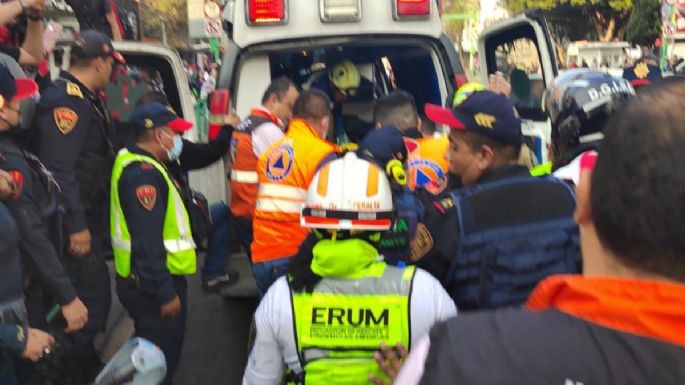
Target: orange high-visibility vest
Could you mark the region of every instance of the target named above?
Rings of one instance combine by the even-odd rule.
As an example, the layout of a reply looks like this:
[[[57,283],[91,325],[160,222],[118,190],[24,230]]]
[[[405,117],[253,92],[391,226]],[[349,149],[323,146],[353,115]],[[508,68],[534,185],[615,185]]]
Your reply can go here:
[[[423,188],[436,195],[441,192],[447,187],[449,166],[444,154],[448,151],[449,145],[449,141],[447,135],[443,135],[436,137],[419,138],[415,141],[417,145],[416,149],[410,152],[407,164],[407,168],[409,172],[409,187],[413,190],[417,188]]]
[[[254,213],[258,190],[259,177],[257,172],[258,158],[254,153],[252,143],[252,131],[262,124],[269,122],[280,125],[278,119],[266,109],[262,108],[256,108],[251,110],[251,115],[246,118],[236,129],[233,134],[231,146],[231,156],[232,160],[231,177],[231,195],[230,206],[232,215],[236,217],[252,217]]]
[[[306,196],[307,189],[322,161],[338,149],[335,145],[321,138],[305,120],[293,119],[284,138],[275,143],[259,159],[258,166],[259,186],[253,225],[252,261],[257,263],[290,257],[296,254],[300,245],[307,235],[307,229],[300,226],[300,212]]]

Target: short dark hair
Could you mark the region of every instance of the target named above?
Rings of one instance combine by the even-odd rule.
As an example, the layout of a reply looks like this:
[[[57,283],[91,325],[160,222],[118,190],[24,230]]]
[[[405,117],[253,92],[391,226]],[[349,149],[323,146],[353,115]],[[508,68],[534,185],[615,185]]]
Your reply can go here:
[[[478,152],[483,145],[491,147],[497,156],[503,158],[504,160],[511,161],[518,160],[520,155],[521,147],[501,142],[486,136],[477,134],[472,132],[464,132],[463,138],[464,140],[470,148],[472,152]]]
[[[384,96],[377,100],[374,106],[374,121],[383,125],[391,125],[403,131],[413,128],[417,128],[418,117],[418,113],[414,98],[410,93],[402,90],[396,90]]]
[[[288,91],[292,87],[298,89],[294,82],[285,76],[281,76],[273,80],[264,93],[262,99],[261,103],[265,104],[273,93],[276,95],[279,101],[283,99]]]
[[[620,262],[631,268],[680,281],[685,281],[685,239],[683,235],[685,204],[685,173],[679,170],[685,162],[685,82],[681,80],[655,86],[635,98],[609,119],[604,131],[605,136],[600,146],[599,154],[592,178],[591,203],[592,218],[602,245],[612,252]]]
[[[302,93],[298,98],[293,109],[293,117],[311,121],[321,119],[331,114],[332,110],[331,106],[332,104],[330,98],[320,90],[316,89],[311,89]]]

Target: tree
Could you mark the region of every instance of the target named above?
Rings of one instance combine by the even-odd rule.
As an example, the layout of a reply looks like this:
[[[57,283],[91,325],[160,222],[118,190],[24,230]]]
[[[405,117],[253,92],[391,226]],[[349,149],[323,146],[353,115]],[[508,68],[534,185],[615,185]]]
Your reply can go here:
[[[141,16],[143,27],[143,35],[147,38],[152,38],[161,41],[163,33],[161,25],[164,23],[169,46],[176,49],[187,49],[189,44],[188,33],[188,21],[186,0],[145,0],[141,2]]]
[[[661,0],[635,0],[633,11],[630,16],[626,29],[626,39],[632,43],[643,46],[652,46],[661,33],[661,22],[660,18],[661,8]]]
[[[586,17],[591,20],[597,34],[598,40],[605,42],[623,39],[626,24],[633,5],[631,0],[503,0],[506,7],[513,13],[518,13],[531,8],[540,8],[546,11],[553,11],[561,7],[569,5],[574,8],[580,9]]]
[[[463,37],[464,31],[467,27],[471,16],[476,16],[479,5],[479,3],[471,0],[464,0],[452,1],[444,0],[441,5],[443,10],[443,27],[446,33],[452,40],[455,43],[461,62],[464,63],[464,56],[462,50]]]

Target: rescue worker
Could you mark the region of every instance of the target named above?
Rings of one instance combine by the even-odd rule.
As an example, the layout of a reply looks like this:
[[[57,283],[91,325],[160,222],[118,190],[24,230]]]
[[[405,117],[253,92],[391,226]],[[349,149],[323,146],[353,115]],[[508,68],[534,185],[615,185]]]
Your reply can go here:
[[[407,162],[408,177],[408,185],[412,190],[422,188],[434,195],[439,195],[448,187],[449,167],[444,155],[447,151],[449,144],[447,136],[439,134],[425,137],[421,132],[421,127],[423,123],[419,117],[413,96],[405,91],[398,90],[378,99],[374,106],[374,119],[376,127],[393,126],[399,129],[404,134],[409,158]]]
[[[554,84],[543,96],[543,107],[550,118],[552,129],[551,137],[552,161],[550,171],[557,177],[578,184],[579,168],[583,154],[597,150],[603,137],[603,131],[606,122],[616,109],[628,99],[634,97],[635,93],[630,83],[624,79],[612,76],[603,72],[587,70],[570,70],[555,79]]]
[[[301,215],[301,223],[313,232],[291,265],[288,276],[279,278],[264,297],[255,314],[256,337],[243,380],[244,385],[280,385],[287,367],[289,383],[302,384],[368,384],[370,376],[382,376],[373,361],[374,352],[382,342],[393,345],[398,342],[410,346],[428,333],[435,323],[456,315],[456,308],[446,292],[430,274],[413,267],[400,268],[386,265],[380,258],[375,246],[382,232],[390,228],[393,215],[393,203],[389,183],[382,170],[370,162],[359,158],[351,151],[342,158],[327,163],[316,174],[307,192]]]
[[[272,145],[259,159],[257,168],[259,180],[259,185],[253,224],[253,241],[251,245],[251,255],[253,263],[253,270],[260,296],[264,295],[271,284],[280,276],[285,274],[290,257],[295,255],[302,241],[306,238],[307,230],[301,227],[299,221],[299,209],[305,197],[306,190],[319,167],[336,156],[336,146],[324,139],[328,133],[331,116],[331,103],[329,98],[319,90],[310,90],[302,93],[295,103],[293,110],[293,118],[284,137]]]
[[[582,277],[571,275],[550,277],[538,285],[523,309],[461,315],[435,327],[428,338],[415,347],[395,381],[395,385],[434,384],[608,384],[683,384],[685,379],[682,363],[685,359],[685,261],[685,248],[682,235],[685,188],[685,174],[677,170],[685,161],[682,149],[685,142],[685,88],[682,82],[673,82],[647,91],[631,101],[607,122],[599,156],[586,158],[577,191],[578,206],[574,216],[579,225],[584,269]]]
[[[351,60],[343,60],[331,66],[328,70],[316,75],[312,82],[311,87],[319,90],[325,93],[334,103],[333,112],[333,132],[335,140],[339,144],[345,144],[349,142],[351,136],[361,140],[370,127],[354,130],[362,132],[348,132],[354,128],[346,126],[346,117],[343,117],[342,104],[349,101],[353,98],[358,99],[362,99],[372,103],[374,98],[373,85],[370,81],[362,76],[357,66]]]
[[[113,130],[107,110],[97,93],[107,85],[115,62],[123,62],[123,57],[115,51],[109,38],[99,32],[88,30],[82,32],[71,45],[71,67],[68,72],[62,71],[52,86],[45,90],[37,107],[33,127],[36,133],[35,144],[39,158],[53,174],[61,189],[66,241],[66,251],[65,266],[71,277],[78,296],[85,304],[88,310],[88,322],[84,328],[70,336],[76,350],[73,361],[80,369],[75,375],[80,375],[82,383],[91,383],[102,365],[93,346],[93,340],[98,333],[104,331],[111,299],[109,271],[105,263],[102,249],[106,233],[106,212],[107,190],[113,157],[112,140]]]
[[[476,91],[452,109],[428,104],[425,109],[426,114],[433,122],[451,127],[448,157],[452,172],[460,176],[464,188],[451,192],[450,197],[425,205],[424,226],[420,226],[415,237],[417,257],[423,257],[418,266],[424,266],[440,280],[461,310],[469,310],[522,305],[536,284],[546,276],[557,273],[575,273],[579,271],[578,229],[571,217],[576,204],[573,192],[569,186],[555,178],[537,178],[530,176],[527,167],[517,165],[523,138],[520,119],[510,101],[503,95],[488,91]]]
[[[196,253],[188,213],[175,180],[171,177],[165,165],[178,160],[183,148],[181,134],[191,128],[192,124],[180,118],[169,108],[159,103],[150,103],[135,110],[130,119],[136,126],[135,143],[120,151],[115,161],[111,181],[111,203],[110,226],[117,275],[116,286],[119,299],[134,321],[135,335],[150,340],[164,352],[167,364],[167,373],[164,384],[170,384],[178,364],[185,331],[187,312],[187,282],[185,276],[196,272]]]
[[[261,106],[252,109],[249,116],[238,126],[233,134],[230,153],[232,163],[230,175],[231,201],[230,208],[222,203],[211,207],[214,228],[224,230],[215,232],[210,238],[205,265],[202,271],[203,287],[210,292],[237,280],[237,272],[222,273],[227,262],[230,248],[230,232],[232,231],[250,258],[251,252],[250,248],[253,238],[253,218],[258,189],[258,181],[257,166],[259,158],[269,147],[282,138],[292,115],[293,107],[299,95],[296,85],[286,77],[274,79],[263,95]]]
[[[4,385],[17,385],[13,361],[13,356],[20,356],[35,362],[41,359],[54,343],[54,339],[48,334],[41,330],[29,328],[26,311],[23,300],[22,285],[22,275],[18,245],[19,235],[9,210],[0,201],[0,382]],[[12,186],[11,177],[6,171],[0,170],[0,198],[5,198],[13,192],[16,187]]]

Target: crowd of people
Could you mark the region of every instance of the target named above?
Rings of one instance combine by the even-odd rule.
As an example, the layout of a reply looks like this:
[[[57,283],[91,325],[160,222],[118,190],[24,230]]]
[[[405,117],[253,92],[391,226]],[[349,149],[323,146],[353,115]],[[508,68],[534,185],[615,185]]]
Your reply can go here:
[[[137,75],[151,87],[134,108],[127,133],[119,132],[99,94],[123,60],[107,35],[84,29],[71,44],[71,67],[43,89],[26,74],[21,58],[33,57],[31,43],[0,59],[0,384],[91,384],[102,365],[93,342],[105,329],[112,296],[106,253],[113,252],[116,295],[134,322],[134,334],[157,344],[167,359],[164,384],[171,384],[180,359],[188,308],[187,277],[197,271],[197,245],[208,238],[208,249],[202,270],[202,287],[211,292],[236,282],[236,274],[224,270],[234,238],[249,256],[260,299],[254,318],[254,336],[243,381],[246,385],[306,384],[585,383],[683,383],[685,270],[682,245],[683,174],[676,170],[683,159],[685,81],[649,77],[651,63],[638,64],[622,78],[587,69],[571,70],[557,78],[541,98],[552,127],[549,162],[532,168],[522,155],[528,152],[519,114],[512,103],[512,86],[497,72],[487,86],[471,82],[460,87],[441,105],[426,105],[420,112],[411,94],[397,89],[374,100],[373,127],[355,134],[340,118],[340,103],[368,89],[368,81],[348,59],[331,66],[305,89],[284,76],[272,80],[258,105],[242,120],[231,111],[208,143],[195,143],[181,138],[193,125],[178,115],[148,72]],[[231,203],[207,207],[187,183],[187,171],[206,167],[229,154]],[[38,17],[41,5],[26,0],[1,5],[12,12]],[[449,127],[447,135],[434,127]]]

